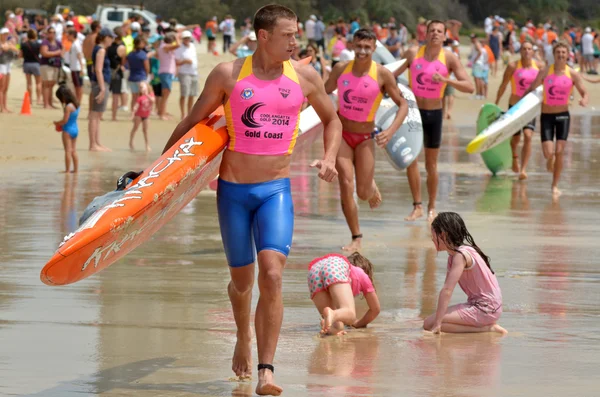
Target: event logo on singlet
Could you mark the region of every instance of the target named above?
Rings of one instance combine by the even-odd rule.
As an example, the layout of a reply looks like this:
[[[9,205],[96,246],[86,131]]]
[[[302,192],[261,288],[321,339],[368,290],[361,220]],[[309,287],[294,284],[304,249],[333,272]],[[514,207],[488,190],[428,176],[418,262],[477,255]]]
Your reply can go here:
[[[254,138],[283,139],[283,132],[259,131],[258,129],[266,125],[277,126],[290,126],[290,116],[284,115],[265,113],[261,113],[257,114],[258,110],[266,104],[262,102],[258,102],[246,108],[241,118],[244,125],[253,130],[246,130],[244,134],[247,137]]]
[[[243,90],[242,89],[241,95],[240,93],[242,99],[246,100],[250,99],[254,96],[254,92],[252,88],[247,88]]]

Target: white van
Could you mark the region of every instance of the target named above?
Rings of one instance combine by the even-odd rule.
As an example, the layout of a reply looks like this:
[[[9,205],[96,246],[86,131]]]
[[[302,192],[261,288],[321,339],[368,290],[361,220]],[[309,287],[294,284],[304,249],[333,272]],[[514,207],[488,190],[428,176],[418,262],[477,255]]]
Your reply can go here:
[[[131,5],[104,4],[98,6],[95,15],[95,19],[99,21],[102,27],[106,27],[112,30],[117,27],[122,26],[124,22],[134,15],[138,15],[142,17],[145,22],[150,28],[152,34],[157,33],[157,28],[156,15],[153,13],[139,6]]]

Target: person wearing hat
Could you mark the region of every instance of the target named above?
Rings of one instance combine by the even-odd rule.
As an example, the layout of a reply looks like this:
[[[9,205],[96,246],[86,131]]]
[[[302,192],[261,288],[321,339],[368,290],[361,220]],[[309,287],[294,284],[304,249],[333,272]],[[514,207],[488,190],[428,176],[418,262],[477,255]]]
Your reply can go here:
[[[91,89],[92,105],[90,112],[88,125],[89,133],[89,151],[111,151],[110,149],[102,145],[99,140],[99,132],[100,120],[106,108],[108,97],[108,89],[111,79],[111,67],[110,60],[107,55],[107,50],[113,42],[116,36],[114,32],[107,28],[102,28],[96,38],[96,45],[93,50],[92,55],[92,69],[93,73],[90,77],[91,83]]]
[[[314,43],[315,41],[315,31],[316,21],[317,19],[315,15],[310,15],[309,19],[305,22],[304,26],[305,30],[305,34],[309,44]]]
[[[257,38],[255,32],[251,31],[248,35],[243,38],[232,45],[229,50],[230,53],[240,58],[246,57],[252,55],[255,51],[257,47]]]
[[[62,37],[64,29],[63,18],[60,14],[56,14],[52,16],[50,26],[54,28],[56,40],[57,40],[62,43]]]
[[[426,21],[424,17],[419,17],[418,19],[418,23],[416,27],[416,35],[417,41],[419,45],[420,46],[424,45],[426,41],[427,27]]]
[[[16,15],[11,10],[7,10],[5,13],[6,22],[5,23],[4,28],[6,28],[10,37],[16,37],[17,33],[17,22]]]
[[[181,35],[182,44],[175,52],[176,64],[178,68],[178,77],[180,84],[180,98],[179,102],[182,120],[188,114],[192,107],[195,99],[199,95],[198,80],[198,69],[196,48],[192,41],[192,33],[188,30],[184,30]],[[186,105],[187,98],[187,107]]]
[[[583,63],[581,69],[583,73],[587,72],[590,74],[594,74],[594,37],[592,31],[590,27],[586,27],[583,34],[581,38],[581,48]]]
[[[10,81],[10,72],[12,59],[15,58],[18,51],[13,41],[9,37],[10,32],[8,28],[4,27],[0,29],[0,112],[12,113],[7,107],[7,93]]]

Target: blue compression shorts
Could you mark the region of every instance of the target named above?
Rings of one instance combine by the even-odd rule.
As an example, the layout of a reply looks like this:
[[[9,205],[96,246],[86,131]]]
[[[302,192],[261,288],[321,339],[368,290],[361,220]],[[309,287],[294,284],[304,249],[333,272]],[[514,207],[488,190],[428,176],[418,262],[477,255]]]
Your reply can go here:
[[[255,251],[272,250],[288,256],[291,247],[294,223],[294,214],[289,177],[261,183],[249,184],[241,184],[225,181],[219,178],[217,190],[217,206],[222,239],[224,248],[228,262],[230,267],[242,267],[256,262]]]

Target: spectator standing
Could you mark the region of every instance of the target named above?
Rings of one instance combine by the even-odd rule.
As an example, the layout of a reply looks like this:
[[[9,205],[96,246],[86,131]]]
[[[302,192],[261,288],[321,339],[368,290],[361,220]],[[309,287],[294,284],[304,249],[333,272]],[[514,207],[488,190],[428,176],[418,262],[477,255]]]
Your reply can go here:
[[[27,90],[30,96],[30,104],[33,100],[33,82],[35,82],[37,104],[42,105],[42,82],[40,68],[40,44],[37,39],[38,39],[37,32],[33,29],[29,29],[26,40],[22,43],[20,56],[23,58],[23,70],[26,77],[27,85]]]
[[[181,33],[182,45],[175,51],[176,63],[178,67],[178,77],[180,84],[180,98],[179,102],[182,120],[190,112],[196,98],[199,94],[198,81],[198,68],[196,48],[192,42],[192,34],[187,30]],[[186,98],[187,100],[187,108],[186,105]]]

